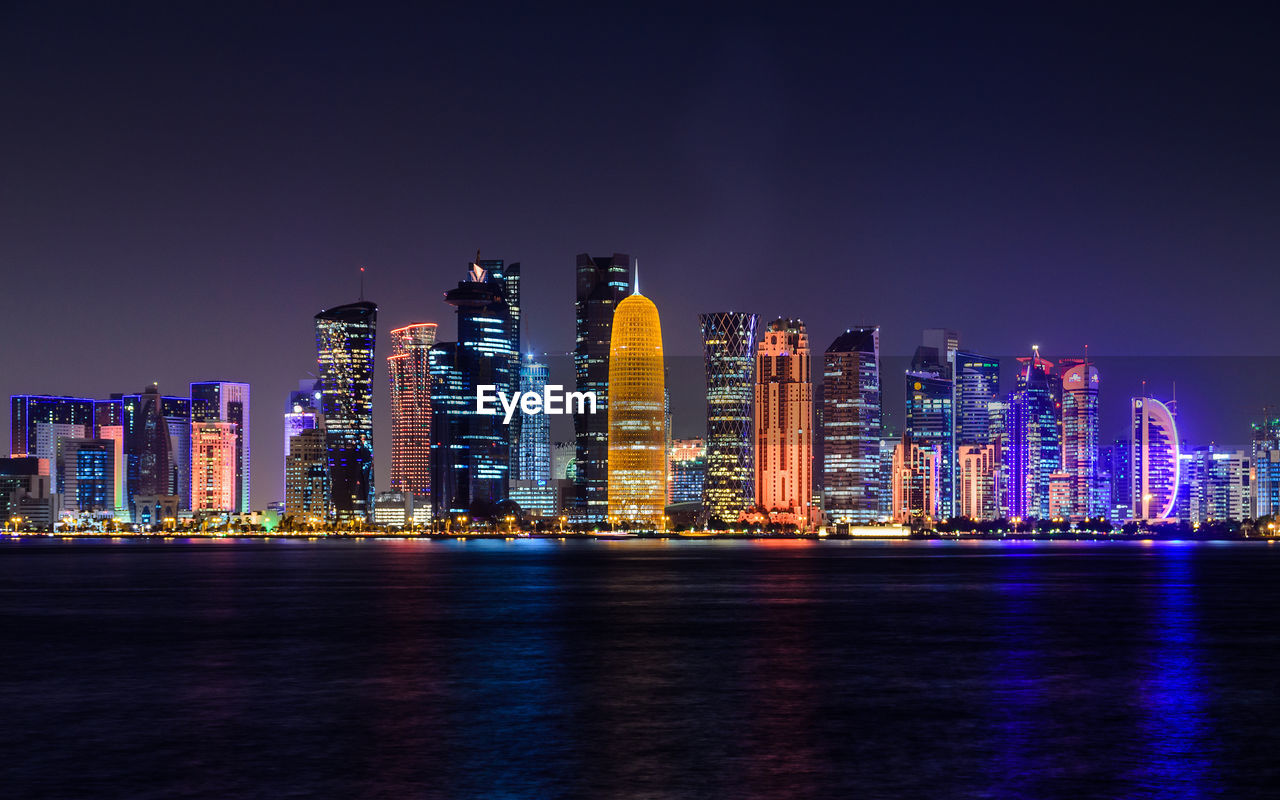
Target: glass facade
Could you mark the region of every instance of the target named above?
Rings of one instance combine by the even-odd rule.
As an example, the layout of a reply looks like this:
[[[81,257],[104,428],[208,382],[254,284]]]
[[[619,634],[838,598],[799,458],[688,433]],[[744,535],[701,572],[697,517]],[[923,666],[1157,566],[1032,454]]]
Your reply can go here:
[[[522,416],[517,455],[519,480],[547,483],[551,478],[551,434],[550,417],[545,414],[530,415],[516,414],[513,418]],[[548,365],[536,362],[530,354],[525,359],[520,370],[520,392],[543,395],[549,376]]]
[[[1165,520],[1171,517],[1176,505],[1179,483],[1179,447],[1176,425],[1172,414],[1167,406],[1154,398],[1140,397],[1131,400],[1132,442],[1130,465],[1134,518],[1147,521]]]
[[[330,511],[340,521],[364,521],[370,518],[374,496],[373,439],[373,386],[377,307],[374,303],[361,301],[321,311],[315,318],[316,344],[320,375],[321,411],[325,419],[326,453],[329,475]]]
[[[881,482],[880,478],[881,398],[878,327],[862,327],[848,330],[833,341],[824,354],[823,375],[822,430],[824,452],[822,485],[824,509],[832,522],[864,524],[873,522],[880,517]]]
[[[665,376],[660,319],[652,300],[634,293],[618,304],[611,328],[611,345],[609,361],[608,450],[608,515],[614,523],[660,530],[665,529],[666,483],[666,423],[664,410]]]
[[[424,499],[430,497],[431,387],[429,350],[436,344],[437,323],[418,323],[389,331],[392,353],[387,358],[390,388],[391,432],[391,461],[390,484],[392,492],[406,493]]]
[[[936,517],[944,519],[954,516],[955,428],[953,400],[953,384],[949,365],[941,360],[939,352],[932,347],[922,346],[917,349],[910,368],[906,373],[905,442],[925,448],[935,448],[938,457],[937,474]]]
[[[576,450],[575,464],[576,502],[571,514],[577,522],[602,522],[608,509],[608,421],[609,362],[614,310],[631,291],[631,261],[628,255],[616,253],[609,257],[592,257],[587,254],[576,256],[576,334],[574,360],[577,392],[595,392],[597,414],[574,414]]]
[[[1062,416],[1063,424],[1062,471],[1069,475],[1068,501],[1065,515],[1075,523],[1087,518],[1108,517],[1108,504],[1107,487],[1099,473],[1099,371],[1091,365],[1084,363],[1071,367],[1063,374]]]
[[[740,514],[754,505],[754,464],[753,425],[754,371],[758,318],[755,314],[735,312],[701,313],[699,320],[702,333],[707,402],[706,447],[706,471],[702,499],[708,517],[728,523],[736,522]]]
[[[988,444],[990,432],[989,417],[989,404],[999,399],[1000,363],[998,359],[961,351],[955,353],[956,439],[958,446]]]
[[[250,387],[249,383],[233,382],[198,382],[190,384],[192,422],[226,422],[234,426],[235,439],[234,449],[230,454],[234,476],[234,496],[232,505],[224,510],[247,513],[251,511]],[[192,470],[200,468],[192,457]]]

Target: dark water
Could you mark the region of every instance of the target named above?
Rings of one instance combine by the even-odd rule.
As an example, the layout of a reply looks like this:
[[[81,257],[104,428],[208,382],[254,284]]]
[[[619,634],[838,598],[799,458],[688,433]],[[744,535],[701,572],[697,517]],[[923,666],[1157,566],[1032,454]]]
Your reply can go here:
[[[1280,547],[1258,544],[984,544],[757,542],[275,542],[0,542],[0,687],[4,797],[836,797],[1263,797],[1280,778]]]

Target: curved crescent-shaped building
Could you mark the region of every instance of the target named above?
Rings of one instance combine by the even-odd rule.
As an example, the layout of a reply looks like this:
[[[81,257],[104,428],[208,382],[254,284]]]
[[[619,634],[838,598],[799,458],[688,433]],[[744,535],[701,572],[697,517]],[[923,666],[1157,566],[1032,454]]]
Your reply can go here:
[[[608,514],[614,523],[662,529],[666,495],[665,459],[664,362],[659,314],[653,302],[639,294],[632,294],[619,303],[613,316],[609,362],[608,407]]]
[[[1169,519],[1175,507],[1178,492],[1179,474],[1179,447],[1176,427],[1173,415],[1165,404],[1151,397],[1132,398],[1132,436],[1131,455],[1132,493],[1135,519],[1153,521]]]

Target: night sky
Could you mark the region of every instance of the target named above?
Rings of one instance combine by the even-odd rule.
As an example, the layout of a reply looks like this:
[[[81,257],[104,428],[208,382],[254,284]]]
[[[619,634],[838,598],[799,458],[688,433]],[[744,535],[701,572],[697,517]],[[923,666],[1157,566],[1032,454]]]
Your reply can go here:
[[[1280,284],[1280,80],[1273,19],[1209,8],[972,8],[836,11],[786,2],[770,9],[519,5],[473,4],[466,11],[330,9],[299,3],[265,12],[252,4],[0,4],[0,266],[4,279],[0,393],[61,393],[103,397],[158,381],[163,392],[183,394],[190,379],[248,380],[254,387],[255,507],[280,497],[284,396],[315,364],[312,318],[319,309],[357,299],[357,266],[368,265],[366,297],[380,304],[380,331],[412,321],[440,321],[444,340],[455,330],[441,292],[457,283],[474,252],[524,264],[526,347],[540,352],[572,349],[574,257],[581,252],[638,256],[644,289],[661,311],[668,354],[698,354],[697,312],[732,309],[804,318],[818,351],[850,324],[880,324],[885,353],[910,354],[925,327],[958,328],[963,347],[995,355],[1023,354],[1034,341],[1048,357],[1089,352],[1135,365],[1145,356],[1280,356],[1275,301]],[[1248,409],[1269,400],[1231,380],[1219,390],[1178,377],[1179,394],[1224,406],[1199,412],[1203,436],[1233,436]],[[1156,382],[1170,379],[1138,365],[1103,386],[1103,406],[1120,418],[1139,371]],[[379,486],[385,486],[389,456],[383,336],[377,389]],[[702,419],[677,406],[677,433],[696,433]],[[1279,374],[1276,361],[1251,358],[1238,369]]]

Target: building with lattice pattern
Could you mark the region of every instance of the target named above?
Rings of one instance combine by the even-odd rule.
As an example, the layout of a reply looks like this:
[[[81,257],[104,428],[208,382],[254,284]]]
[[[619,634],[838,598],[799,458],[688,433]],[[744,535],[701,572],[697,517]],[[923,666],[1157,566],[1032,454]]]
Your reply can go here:
[[[608,450],[608,518],[617,525],[663,529],[666,501],[666,471],[664,395],[665,383],[661,327],[657,308],[647,297],[634,293],[620,302],[614,314],[609,355]]]

